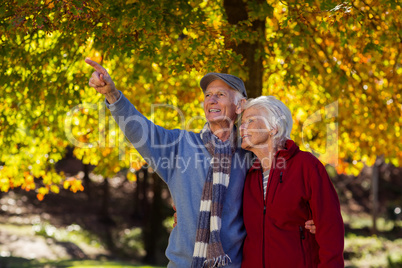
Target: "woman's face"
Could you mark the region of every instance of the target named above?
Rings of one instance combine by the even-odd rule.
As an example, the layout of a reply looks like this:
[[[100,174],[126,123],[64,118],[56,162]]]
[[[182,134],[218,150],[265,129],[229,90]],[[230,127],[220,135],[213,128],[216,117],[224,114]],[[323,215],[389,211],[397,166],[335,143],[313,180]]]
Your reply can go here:
[[[270,138],[270,134],[273,130],[270,130],[266,116],[263,110],[254,107],[250,107],[244,111],[241,121],[240,132],[242,140],[241,148],[252,151],[259,148],[266,147]]]

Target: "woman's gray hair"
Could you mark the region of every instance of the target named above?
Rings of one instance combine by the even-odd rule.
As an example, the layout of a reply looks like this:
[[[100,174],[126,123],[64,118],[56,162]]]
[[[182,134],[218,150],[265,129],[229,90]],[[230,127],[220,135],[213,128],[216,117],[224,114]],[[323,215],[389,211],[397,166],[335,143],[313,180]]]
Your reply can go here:
[[[260,97],[253,99],[248,100],[243,108],[245,110],[252,107],[263,110],[264,118],[266,121],[269,130],[276,130],[277,132],[273,137],[274,147],[285,147],[286,140],[290,139],[290,134],[292,129],[293,123],[292,116],[290,111],[288,107],[282,102],[273,96],[260,96]]]

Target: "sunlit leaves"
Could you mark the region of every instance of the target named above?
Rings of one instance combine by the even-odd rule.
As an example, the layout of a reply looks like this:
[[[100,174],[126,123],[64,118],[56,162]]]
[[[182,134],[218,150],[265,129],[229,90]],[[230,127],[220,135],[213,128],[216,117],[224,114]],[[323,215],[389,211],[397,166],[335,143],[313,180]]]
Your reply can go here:
[[[151,1],[79,1],[49,0],[43,1],[9,0],[0,5],[0,52],[2,56],[0,82],[0,187],[3,192],[16,187],[37,191],[39,200],[51,192],[57,193],[66,179],[55,171],[54,164],[62,158],[67,146],[75,146],[74,155],[84,163],[96,165],[94,172],[108,178],[122,171],[130,180],[135,181],[134,173],[144,162],[133,147],[129,145],[106,109],[103,98],[87,85],[92,70],[82,60],[88,56],[105,66],[121,91],[129,98],[144,115],[167,128],[182,128],[198,131],[205,123],[202,106],[203,96],[198,84],[205,72],[227,70],[247,79],[244,58],[227,47],[241,43],[261,41],[264,47],[255,52],[255,57],[263,57],[264,79],[263,94],[275,95],[289,106],[294,116],[293,138],[304,148],[319,154],[328,163],[335,163],[333,151],[338,148],[338,172],[357,173],[363,164],[372,165],[377,155],[385,155],[385,160],[401,166],[402,85],[401,6],[397,1],[355,1],[351,2],[321,1],[247,1],[246,9],[248,17],[236,24],[228,23],[223,3],[218,1],[175,1],[171,0]],[[251,30],[254,21],[266,18],[265,34]],[[69,181],[66,188],[73,191],[83,189],[74,181]],[[331,116],[330,108],[337,104],[337,114]],[[316,113],[319,121],[312,120]]]
[[[76,193],[78,191],[83,191],[84,189],[82,185],[82,181],[72,177],[64,181],[63,185],[64,189],[69,189],[73,192]]]
[[[266,61],[266,93],[282,96],[289,101],[290,107],[295,110],[306,109],[308,117],[332,103],[338,100],[339,108],[337,117],[339,136],[338,144],[341,162],[338,166],[338,172],[357,173],[361,168],[363,163],[371,166],[377,155],[383,155],[392,162],[401,164],[402,160],[397,152],[400,151],[401,99],[396,93],[401,91],[400,79],[401,57],[401,22],[399,14],[402,6],[393,4],[393,9],[387,1],[361,1],[345,2],[341,4],[329,1],[323,2],[318,7],[314,2],[298,3],[289,1],[275,6],[275,16],[280,26],[279,31],[270,33],[270,43],[275,42],[270,48],[270,57]],[[313,151],[319,152],[326,135],[323,121],[301,131],[306,119],[299,112],[299,120],[296,120],[295,131],[295,139],[300,141],[301,133],[310,139],[308,144],[313,147]],[[395,145],[387,146],[390,142]]]

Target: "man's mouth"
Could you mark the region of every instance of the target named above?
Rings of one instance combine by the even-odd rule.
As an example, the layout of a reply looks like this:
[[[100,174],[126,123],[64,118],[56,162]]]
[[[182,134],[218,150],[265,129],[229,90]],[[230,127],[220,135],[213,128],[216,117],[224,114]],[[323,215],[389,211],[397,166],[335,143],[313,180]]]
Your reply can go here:
[[[209,109],[209,112],[213,112],[212,113],[216,112],[220,112],[222,110],[218,109]]]

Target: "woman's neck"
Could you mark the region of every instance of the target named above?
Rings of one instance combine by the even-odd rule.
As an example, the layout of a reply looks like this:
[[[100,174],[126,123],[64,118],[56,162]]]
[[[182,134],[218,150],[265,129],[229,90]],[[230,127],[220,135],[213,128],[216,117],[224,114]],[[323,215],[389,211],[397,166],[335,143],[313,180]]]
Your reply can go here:
[[[274,159],[276,154],[279,149],[280,148],[275,148],[272,142],[268,142],[267,146],[255,148],[251,151],[257,156],[260,161],[262,168],[264,172],[270,170]]]

